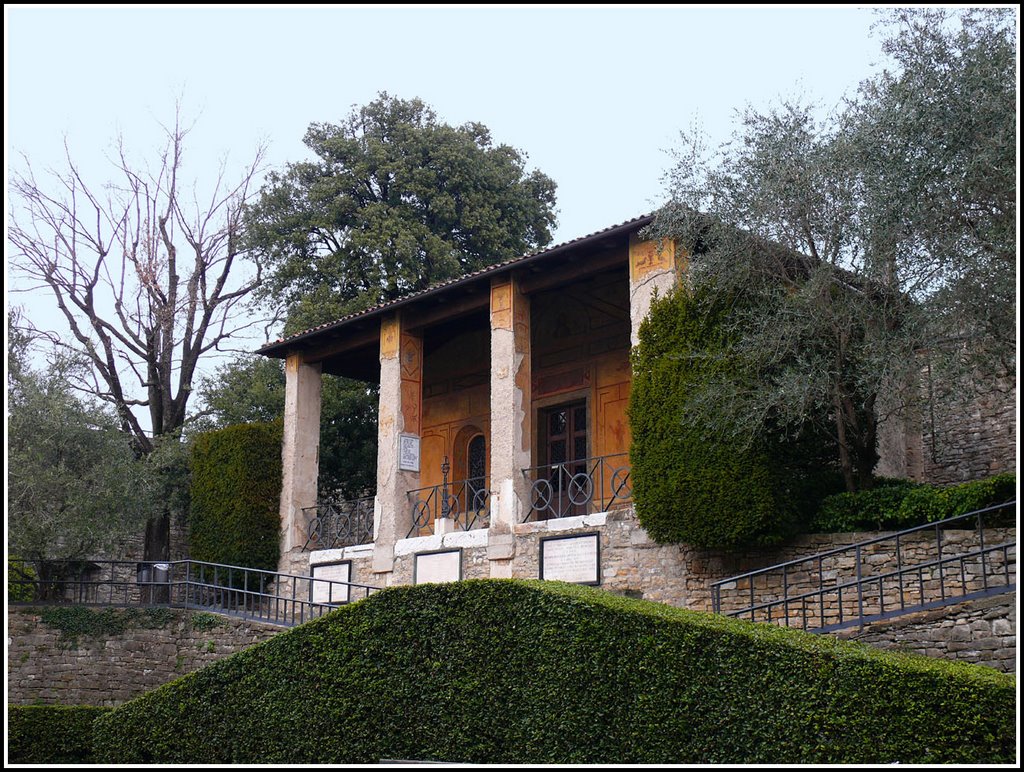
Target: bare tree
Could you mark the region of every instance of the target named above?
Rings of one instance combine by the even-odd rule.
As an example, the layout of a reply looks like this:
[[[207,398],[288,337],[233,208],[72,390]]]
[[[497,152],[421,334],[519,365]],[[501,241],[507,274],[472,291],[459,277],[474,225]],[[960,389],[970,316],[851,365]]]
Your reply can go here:
[[[249,260],[241,242],[242,209],[257,183],[266,149],[259,147],[235,184],[226,182],[223,161],[208,195],[200,200],[199,185],[184,186],[181,177],[185,139],[189,131],[176,112],[173,128],[166,128],[166,141],[154,165],[140,167],[129,161],[123,140],[118,141],[113,162],[117,180],[98,186],[86,181],[66,142],[64,167],[39,180],[27,158],[11,176],[8,238],[13,247],[13,270],[30,281],[28,291],[49,290],[71,333],[63,340],[57,330],[45,330],[56,345],[73,347],[84,354],[92,367],[76,387],[112,405],[124,431],[131,435],[137,455],[153,452],[154,438],[178,432],[186,421],[186,410],[200,358],[212,351],[223,349],[230,338],[259,323],[243,314],[245,301],[262,281],[261,263]],[[169,558],[169,516],[167,512],[147,523],[145,559]]]

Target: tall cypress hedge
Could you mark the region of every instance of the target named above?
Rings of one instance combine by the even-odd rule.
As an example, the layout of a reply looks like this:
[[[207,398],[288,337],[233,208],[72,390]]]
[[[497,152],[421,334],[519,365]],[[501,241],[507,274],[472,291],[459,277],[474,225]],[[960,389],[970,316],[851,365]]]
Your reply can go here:
[[[654,540],[664,543],[684,543],[701,548],[732,548],[774,545],[796,532],[814,511],[820,498],[832,492],[836,479],[827,462],[828,442],[816,437],[790,442],[768,435],[749,445],[688,422],[683,408],[695,386],[722,374],[738,377],[726,353],[729,342],[721,324],[728,307],[709,295],[695,296],[682,287],[655,301],[639,331],[639,345],[633,350],[633,380],[629,412],[633,440],[630,452],[634,500],[638,519]]]
[[[163,686],[105,715],[96,722],[96,757],[106,763],[363,764],[389,759],[485,763],[777,763],[1008,763],[1015,759],[1015,679],[989,668],[890,652],[788,629],[683,610],[557,582],[472,580],[456,583],[389,588]]]
[[[259,569],[276,570],[279,558],[279,506],[282,471],[281,455],[282,427],[280,422],[236,425],[202,434],[194,441],[191,460],[192,470],[190,528],[190,556],[197,560]]]

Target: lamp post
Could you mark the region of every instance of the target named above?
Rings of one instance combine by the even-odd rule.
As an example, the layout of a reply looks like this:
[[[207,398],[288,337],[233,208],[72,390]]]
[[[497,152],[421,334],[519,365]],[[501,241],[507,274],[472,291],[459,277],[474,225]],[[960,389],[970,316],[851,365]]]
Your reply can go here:
[[[450,469],[448,457],[446,454],[441,467],[443,478],[441,496],[441,518],[448,518],[450,515],[450,505],[448,493],[448,476]]]

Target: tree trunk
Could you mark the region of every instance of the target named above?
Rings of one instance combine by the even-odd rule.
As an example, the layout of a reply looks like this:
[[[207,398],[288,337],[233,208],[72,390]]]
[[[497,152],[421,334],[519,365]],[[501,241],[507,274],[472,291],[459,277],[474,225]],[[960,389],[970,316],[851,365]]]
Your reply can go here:
[[[160,515],[149,519],[146,526],[143,561],[170,561],[170,514],[166,506]],[[146,598],[157,603],[170,603],[169,586],[153,586]]]

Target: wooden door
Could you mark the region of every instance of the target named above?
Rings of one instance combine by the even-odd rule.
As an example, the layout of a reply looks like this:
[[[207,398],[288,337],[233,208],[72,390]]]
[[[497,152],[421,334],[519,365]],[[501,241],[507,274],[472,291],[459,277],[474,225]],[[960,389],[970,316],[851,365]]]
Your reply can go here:
[[[546,473],[551,485],[553,496],[549,511],[541,514],[545,517],[562,517],[585,514],[593,491],[593,482],[587,482],[587,407],[585,402],[577,402],[546,409],[544,413],[546,464]]]

